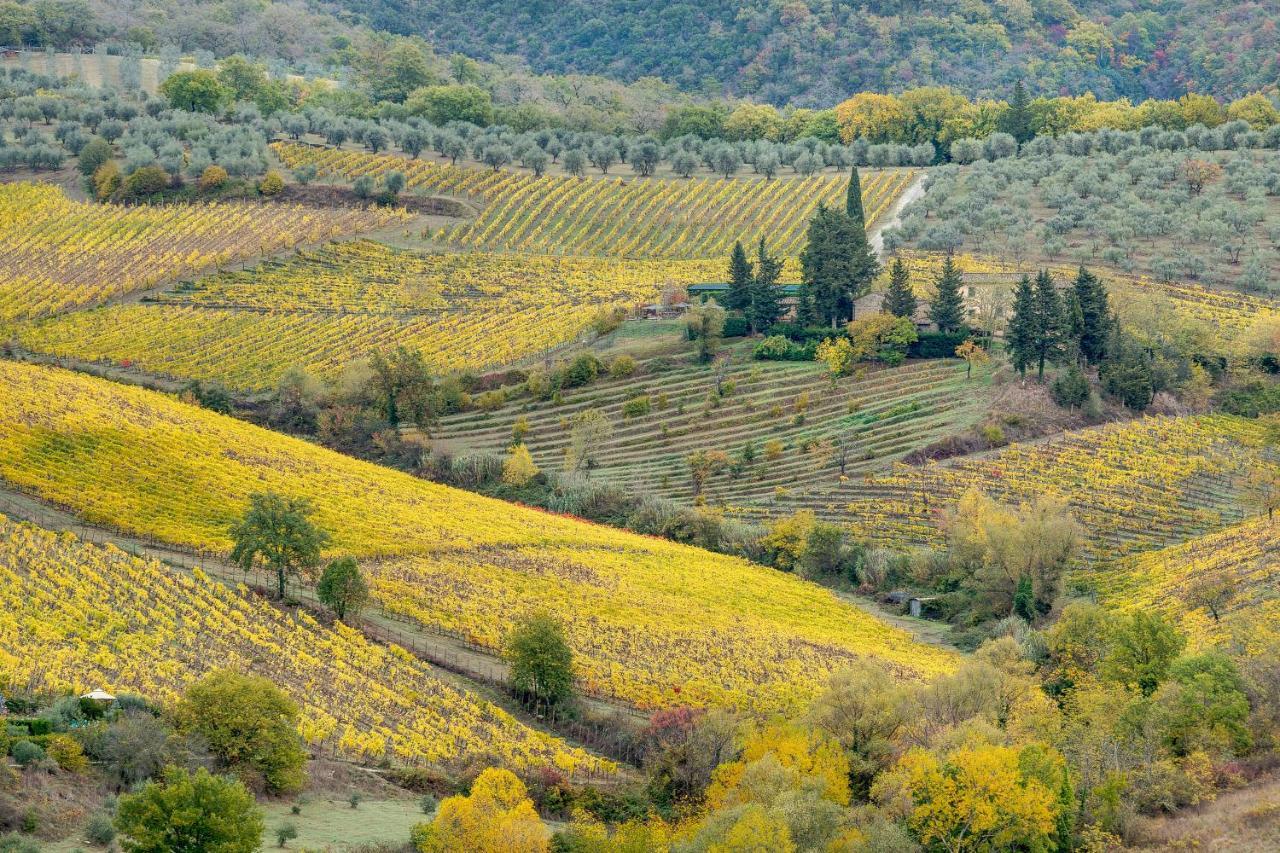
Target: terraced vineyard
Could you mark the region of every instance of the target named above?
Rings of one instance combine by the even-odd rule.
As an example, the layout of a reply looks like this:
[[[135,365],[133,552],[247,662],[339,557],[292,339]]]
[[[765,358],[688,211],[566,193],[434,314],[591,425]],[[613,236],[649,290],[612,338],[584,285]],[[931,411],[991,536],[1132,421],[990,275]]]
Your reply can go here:
[[[1068,433],[1042,443],[1012,445],[996,453],[915,467],[899,466],[889,473],[868,475],[821,494],[807,494],[779,502],[784,508],[808,508],[844,521],[863,537],[892,546],[939,541],[936,515],[972,487],[1011,502],[1025,501],[1037,494],[1060,496],[1068,500],[1090,537],[1090,553],[1096,557],[1156,548],[1181,542],[1239,521],[1243,511],[1237,481],[1251,465],[1268,462],[1263,450],[1265,428],[1254,420],[1212,415],[1191,417],[1152,417]]]
[[[251,492],[270,490],[311,499],[316,521],[333,535],[332,552],[358,556],[369,576],[375,598],[385,610],[497,650],[509,626],[532,611],[545,610],[563,619],[584,690],[644,707],[723,704],[769,711],[795,707],[818,691],[829,674],[859,656],[877,656],[907,679],[952,669],[956,660],[945,651],[922,645],[814,584],[733,558],[506,504],[377,467],[149,392],[54,369],[0,361],[0,479],[99,523],[180,546],[226,553],[229,525],[241,514]]]
[[[982,415],[986,379],[980,376],[966,382],[964,366],[955,361],[930,361],[889,369],[870,368],[863,376],[843,378],[833,385],[824,366],[811,363],[749,362],[749,347],[737,347],[735,363],[723,374],[721,386],[732,391],[717,397],[715,376],[709,367],[686,364],[661,371],[655,358],[640,362],[639,375],[625,380],[600,381],[590,388],[567,394],[562,405],[518,399],[494,413],[470,412],[446,418],[438,435],[452,450],[503,453],[510,442],[514,421],[523,416],[530,427],[524,440],[540,467],[559,471],[570,440],[569,419],[589,407],[602,411],[613,425],[613,433],[598,451],[600,465],[591,476],[643,492],[689,502],[694,496],[687,456],[697,450],[721,450],[738,459],[749,445],[754,458],[737,472],[724,471],[708,479],[702,493],[707,502],[718,504],[771,504],[783,493],[833,487],[840,482],[840,442],[845,443],[846,476],[853,477],[976,421]],[[627,401],[647,397],[651,412],[628,418],[622,413]]]
[[[735,239],[750,245],[763,235],[774,254],[797,257],[804,243],[807,223],[819,203],[843,205],[848,179],[845,174],[763,179],[758,177],[677,179],[541,176],[498,170],[465,168],[391,155],[376,155],[289,143],[274,143],[276,154],[290,167],[313,163],[322,174],[352,178],[398,170],[406,175],[409,187],[430,193],[471,198],[485,205],[479,215],[438,235],[441,241],[459,247],[540,254],[604,255],[633,258],[727,258]],[[917,174],[906,168],[863,173],[863,200],[868,226],[874,225]]]
[[[1186,283],[1164,282],[1148,277],[1123,274],[1111,269],[1093,269],[1105,279],[1113,306],[1123,321],[1130,321],[1150,312],[1168,310],[1180,316],[1206,323],[1216,333],[1232,335],[1248,329],[1259,317],[1280,312],[1280,302],[1262,296]],[[1026,264],[1020,265],[1000,258],[957,253],[953,258],[958,268],[981,284],[984,274],[991,274],[991,278],[1012,286],[1021,273],[1035,274],[1035,268]],[[940,253],[902,251],[912,270],[913,285],[918,293],[929,294],[940,270],[943,257]],[[1075,279],[1077,268],[1051,264],[1049,270],[1062,282]]]
[[[1226,641],[1253,653],[1275,648],[1280,639],[1280,541],[1275,524],[1260,516],[1227,529],[1160,550],[1136,554],[1113,561],[1104,562],[1079,573],[1079,578],[1096,589],[1101,599],[1122,609],[1162,612],[1179,621],[1183,629],[1202,647]]]
[[[234,203],[128,207],[71,202],[59,188],[48,185],[15,183],[0,186],[0,322],[40,317],[94,304],[225,263],[266,254],[300,244],[324,241],[342,234],[380,227],[402,219],[404,214],[391,209],[313,209],[296,206]]]
[[[372,645],[358,632],[339,623],[329,630],[303,612],[285,612],[196,572],[190,576],[108,546],[101,547],[0,517],[0,670],[17,684],[54,691],[102,688],[139,693],[154,701],[173,702],[187,686],[216,667],[232,667],[268,677],[296,700],[303,712],[299,730],[310,745],[359,760],[441,765],[477,760],[527,770],[551,765],[568,774],[611,772],[613,766],[524,725],[503,710],[444,681],[402,649]]]
[[[723,261],[631,261],[522,255],[414,253],[367,241],[331,245],[245,270],[214,275],[157,296],[152,302],[76,313],[23,328],[18,339],[30,350],[87,360],[132,364],[153,373],[218,380],[242,390],[269,387],[291,366],[302,366],[318,376],[335,377],[348,363],[373,351],[401,344],[420,350],[436,371],[479,370],[532,358],[581,337],[600,310],[630,307],[655,299],[664,287],[722,278]]]

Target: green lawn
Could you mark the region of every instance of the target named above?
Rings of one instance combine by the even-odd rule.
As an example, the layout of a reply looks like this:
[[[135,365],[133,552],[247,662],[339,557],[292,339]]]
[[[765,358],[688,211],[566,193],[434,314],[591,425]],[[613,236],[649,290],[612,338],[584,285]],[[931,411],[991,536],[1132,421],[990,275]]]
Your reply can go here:
[[[403,843],[408,841],[411,829],[415,824],[429,819],[415,800],[403,799],[361,802],[357,809],[352,809],[349,803],[343,800],[313,799],[303,805],[301,815],[292,815],[288,803],[273,803],[265,806],[266,826],[264,849],[277,848],[276,829],[285,823],[293,823],[298,830],[298,838],[287,843],[287,850],[340,850],[352,845],[384,842]]]

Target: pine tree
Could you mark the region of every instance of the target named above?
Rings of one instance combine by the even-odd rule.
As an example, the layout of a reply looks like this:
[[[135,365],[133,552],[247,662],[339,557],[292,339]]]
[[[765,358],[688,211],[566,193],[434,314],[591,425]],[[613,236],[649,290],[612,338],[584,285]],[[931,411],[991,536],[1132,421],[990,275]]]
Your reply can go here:
[[[781,274],[783,262],[779,257],[770,255],[767,251],[764,239],[762,236],[758,243],[754,278],[751,286],[748,316],[753,332],[767,333],[769,329],[777,320],[781,313],[778,289],[778,281]]]
[[[1037,342],[1039,338],[1038,321],[1035,296],[1029,276],[1024,275],[1020,281],[1016,290],[1012,314],[1007,331],[1007,345],[1013,367],[1024,377],[1028,367],[1034,363],[1037,357]]]
[[[860,177],[856,163],[852,167],[846,195],[846,215],[861,229],[865,232],[865,219],[862,196]]]
[[[890,279],[884,303],[884,311],[899,317],[912,318],[916,310],[917,302],[910,281],[908,268],[901,257],[896,257],[890,269]]]
[[[964,318],[963,299],[961,292],[961,275],[949,254],[945,259],[941,273],[935,284],[935,297],[930,307],[930,318],[943,333],[956,331],[962,326]]]
[[[1042,270],[1037,276],[1035,283],[1035,290],[1037,325],[1036,357],[1038,366],[1038,378],[1043,379],[1045,364],[1061,360],[1063,354],[1064,324],[1063,307],[1052,275],[1046,270]]]
[[[753,282],[753,269],[740,240],[736,241],[731,254],[729,266],[730,286],[724,295],[723,302],[724,307],[733,310],[745,311],[751,305],[751,293]]]
[[[1106,357],[1111,328],[1111,316],[1106,288],[1099,278],[1081,266],[1075,279],[1073,293],[1080,310],[1080,325],[1078,336],[1080,356],[1089,364],[1098,364]]]
[[[1025,143],[1034,137],[1029,100],[1023,83],[1020,79],[1015,85],[1009,104],[1009,108],[1000,122],[1000,129],[1012,135],[1019,144]]]

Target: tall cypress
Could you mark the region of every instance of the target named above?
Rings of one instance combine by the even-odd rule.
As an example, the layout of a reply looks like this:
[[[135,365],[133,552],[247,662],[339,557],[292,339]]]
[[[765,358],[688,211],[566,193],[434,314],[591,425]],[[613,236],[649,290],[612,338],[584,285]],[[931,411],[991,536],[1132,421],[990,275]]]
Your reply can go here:
[[[1106,356],[1111,323],[1111,316],[1106,288],[1102,281],[1082,265],[1079,269],[1073,288],[1074,296],[1080,310],[1079,348],[1081,357],[1089,364],[1099,364]]]
[[[958,330],[963,324],[964,319],[963,302],[961,291],[962,278],[949,253],[945,259],[941,273],[935,284],[935,296],[930,308],[930,318],[938,327],[939,331],[946,333]]]
[[[748,312],[748,316],[753,332],[767,333],[770,328],[777,320],[781,313],[778,289],[778,281],[781,274],[783,263],[781,259],[768,253],[764,238],[761,236],[757,249],[754,279],[751,286],[751,300]]]
[[[846,194],[846,215],[861,229],[865,232],[865,219],[860,178],[858,167],[855,163],[851,169],[851,173]]]
[[[1036,362],[1037,354],[1037,342],[1039,337],[1036,301],[1030,277],[1024,274],[1019,283],[1015,295],[1012,314],[1007,330],[1007,344],[1012,365],[1024,378],[1027,368]]]
[[[1002,118],[1000,129],[1012,135],[1019,144],[1025,143],[1034,137],[1029,100],[1023,83],[1020,79],[1015,85],[1009,104],[1009,108]]]
[[[796,324],[802,327],[809,327],[817,324],[818,320],[811,288],[807,282],[802,282],[799,288],[795,320]]]
[[[917,306],[917,301],[911,286],[908,267],[901,257],[897,257],[891,266],[889,283],[884,302],[884,310],[895,316],[909,318],[913,317]]]
[[[734,310],[745,310],[751,305],[751,292],[753,281],[753,269],[740,240],[735,242],[730,258],[729,269],[730,282],[728,291],[724,294],[723,303],[724,307]]]
[[[1038,367],[1038,378],[1043,379],[1045,365],[1060,360],[1063,353],[1064,324],[1063,307],[1052,275],[1046,270],[1041,270],[1035,281],[1035,291],[1038,338],[1036,344],[1036,355]]]

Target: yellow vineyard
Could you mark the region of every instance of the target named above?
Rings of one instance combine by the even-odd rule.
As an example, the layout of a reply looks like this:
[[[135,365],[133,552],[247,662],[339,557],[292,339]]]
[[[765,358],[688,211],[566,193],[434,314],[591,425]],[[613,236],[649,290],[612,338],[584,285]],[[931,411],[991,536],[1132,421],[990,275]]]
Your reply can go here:
[[[264,675],[292,695],[304,712],[300,730],[310,745],[357,759],[440,765],[476,759],[520,769],[554,766],[568,773],[611,771],[611,765],[524,725],[499,708],[447,684],[402,649],[372,645],[360,633],[338,623],[329,630],[304,613],[286,613],[196,572],[189,576],[112,548],[92,545],[0,517],[0,670],[14,682],[40,689],[85,691],[100,687],[142,694],[153,700],[172,701],[191,683],[215,667],[231,667]]]
[[[1276,585],[1280,574],[1280,526],[1263,516],[1169,548],[1137,554],[1101,564],[1079,574],[1097,591],[1101,599],[1122,609],[1161,612],[1177,620],[1197,644],[1204,646],[1227,642],[1247,652],[1264,651],[1280,640],[1280,591]]]
[[[1262,452],[1265,428],[1254,420],[1215,415],[1183,418],[1154,417],[1068,433],[1043,443],[1010,446],[988,457],[971,457],[917,467],[900,465],[887,474],[868,476],[824,495],[805,498],[813,509],[848,522],[860,534],[887,545],[938,540],[937,516],[970,488],[979,488],[994,496],[1017,503],[1039,494],[1059,496],[1069,501],[1095,549],[1112,553],[1158,547],[1189,539],[1239,520],[1248,511],[1239,493],[1238,480],[1252,465],[1269,464]]]
[[[750,245],[763,236],[774,253],[796,257],[804,244],[806,226],[818,204],[843,205],[849,176],[840,173],[767,180],[753,177],[673,179],[602,177],[578,178],[555,175],[536,176],[501,170],[466,168],[390,155],[376,155],[288,143],[275,143],[275,152],[287,166],[315,165],[321,175],[335,175],[350,179],[363,175],[379,176],[395,169],[405,174],[410,187],[427,193],[472,198],[485,205],[475,219],[453,226],[440,235],[440,240],[461,247],[540,254],[565,254],[667,259],[727,257],[736,239]],[[862,174],[864,211],[870,227],[916,177],[913,170],[897,169]]]
[[[333,535],[333,552],[356,554],[370,575],[375,596],[384,608],[496,650],[510,624],[536,610],[550,611],[566,624],[584,689],[644,707],[723,704],[767,710],[791,708],[814,694],[832,671],[861,656],[875,656],[909,679],[951,669],[955,659],[841,601],[827,589],[737,559],[506,504],[370,465],[148,392],[56,370],[0,362],[0,476],[18,487],[73,509],[93,521],[186,547],[226,553],[229,527],[253,492],[272,490],[313,500],[317,522]]]
[[[269,388],[290,366],[301,366],[316,375],[332,377],[354,359],[401,344],[420,350],[435,371],[480,370],[537,357],[581,337],[601,310],[628,308],[656,299],[664,287],[723,278],[723,261],[648,261],[484,254],[419,253],[397,250],[369,241],[331,245],[244,271],[219,274],[154,298],[159,304],[116,306],[54,318],[21,330],[20,341],[31,350],[83,359],[131,363],[150,372],[217,380],[238,388]]]
[[[324,241],[345,233],[378,227],[401,219],[404,214],[390,209],[310,209],[297,206],[230,203],[131,207],[73,202],[55,186],[17,183],[0,186],[0,322],[40,317],[101,302],[224,263],[264,255],[299,244]]]

